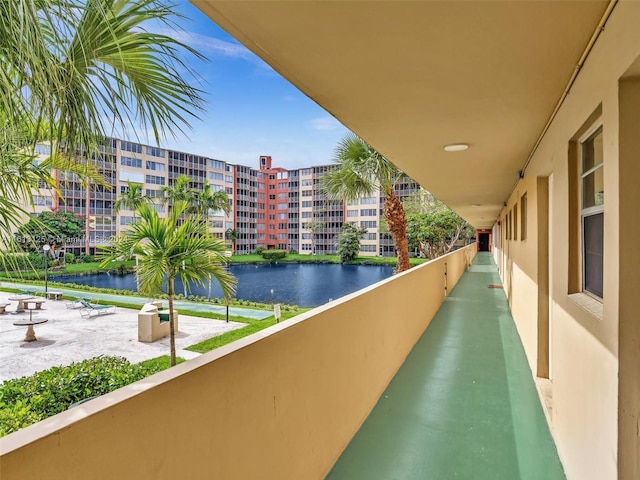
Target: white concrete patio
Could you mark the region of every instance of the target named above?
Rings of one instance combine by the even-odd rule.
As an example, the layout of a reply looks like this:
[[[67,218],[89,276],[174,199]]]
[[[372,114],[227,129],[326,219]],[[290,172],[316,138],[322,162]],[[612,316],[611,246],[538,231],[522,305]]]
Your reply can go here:
[[[137,341],[138,330],[137,315],[138,311],[117,307],[116,313],[82,318],[78,309],[68,309],[65,301],[48,300],[42,304],[42,310],[33,310],[33,319],[45,319],[49,321],[34,326],[37,341],[24,342],[27,327],[13,325],[16,321],[29,319],[29,311],[16,313],[17,302],[7,300],[12,294],[0,292],[0,303],[10,303],[5,314],[0,314],[0,382],[8,379],[22,377],[53,366],[64,365],[101,355],[112,355],[126,357],[131,363],[169,354],[169,336],[150,344]],[[199,355],[183,348],[243,326],[245,324],[180,315],[176,345],[178,356],[189,359]]]

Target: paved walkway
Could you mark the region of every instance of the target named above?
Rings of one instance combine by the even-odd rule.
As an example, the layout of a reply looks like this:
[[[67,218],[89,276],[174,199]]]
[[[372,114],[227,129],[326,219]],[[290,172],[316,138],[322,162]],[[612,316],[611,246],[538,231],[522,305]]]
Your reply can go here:
[[[479,253],[470,271],[463,276],[378,402],[375,408],[352,440],[327,477],[331,480],[454,480],[559,480],[565,477],[543,413],[531,373],[503,291],[487,286],[501,283],[492,256],[487,253]]]
[[[41,309],[32,314],[34,319],[47,319],[47,322],[34,326],[38,342],[24,342],[26,327],[14,325],[15,321],[29,319],[29,312],[15,312],[16,302],[7,301],[13,294],[0,291],[0,303],[10,303],[6,314],[0,314],[0,381],[32,374],[52,366],[63,365],[101,355],[120,355],[135,363],[169,353],[169,337],[150,343],[137,342],[138,325],[137,320],[138,311],[118,307],[115,314],[82,319],[78,309],[68,309],[64,301],[47,300]],[[228,331],[241,327],[246,324],[179,315],[179,331],[176,337],[177,355],[188,360],[200,355],[185,348]],[[73,297],[88,298],[103,305],[118,302],[136,305],[141,305],[152,300],[134,296],[107,294],[61,288],[49,286],[48,291],[58,291]],[[201,312],[210,312],[226,315],[226,306],[177,300],[174,307],[179,311],[189,310]],[[229,307],[230,316],[262,320],[273,315],[272,311]],[[6,288],[44,292],[44,287],[5,281],[0,283],[0,288]]]
[[[142,305],[153,300],[135,296],[108,294],[66,289],[56,286],[47,288],[50,291],[59,291],[66,295],[102,301],[101,303],[119,302],[137,305]],[[175,300],[174,303],[176,309],[188,310],[202,312],[209,312],[226,315],[226,307],[207,303],[201,303],[179,300]],[[245,308],[229,307],[229,315],[261,320],[273,315],[272,311]],[[8,288],[24,290],[32,290],[38,292],[44,292],[44,287],[5,281],[0,283],[0,288]]]

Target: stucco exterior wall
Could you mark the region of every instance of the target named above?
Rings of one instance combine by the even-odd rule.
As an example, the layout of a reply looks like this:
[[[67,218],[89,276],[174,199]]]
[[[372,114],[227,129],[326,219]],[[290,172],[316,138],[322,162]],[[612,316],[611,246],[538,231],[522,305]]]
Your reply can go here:
[[[640,478],[640,323],[637,318],[640,307],[640,276],[637,271],[640,264],[640,251],[637,246],[638,240],[640,192],[637,181],[640,177],[640,144],[637,139],[640,128],[640,75],[632,74],[620,81],[619,98],[620,102],[619,163],[620,193],[619,206],[620,231],[619,310],[619,393],[618,438],[619,444],[626,446],[619,453],[619,469],[630,478]],[[636,60],[634,65],[636,73],[640,64],[640,60]]]
[[[637,315],[637,248],[632,247],[637,236],[638,167],[628,160],[623,179],[618,142],[626,130],[629,143],[632,136],[637,144],[640,121],[637,109],[626,109],[626,116],[621,113],[621,101],[630,102],[640,97],[636,92],[621,96],[619,83],[623,77],[636,78],[640,70],[632,66],[640,56],[640,2],[619,2],[526,170],[525,176],[516,187],[499,219],[502,232],[509,212],[526,189],[528,197],[529,229],[527,241],[502,239],[503,245],[495,254],[503,276],[515,320],[533,372],[539,367],[541,335],[539,317],[548,314],[550,328],[550,368],[552,384],[552,409],[551,426],[568,480],[640,479],[638,436],[638,362],[639,358]],[[576,261],[575,223],[576,213],[571,210],[571,196],[575,194],[571,187],[572,163],[577,159],[570,146],[596,116],[602,118],[604,143],[604,295],[601,303],[575,295]],[[531,241],[544,226],[544,221],[549,215],[532,196],[538,189],[532,187],[538,179],[548,179],[551,174],[553,178],[549,191],[549,200],[552,210],[547,234],[550,257],[548,283],[552,288],[548,302],[552,307],[546,312],[537,292],[544,286],[545,276],[540,274],[544,265],[544,233],[537,242]],[[627,154],[637,162],[638,147],[631,146]],[[620,327],[627,324],[627,335],[623,336]],[[631,210],[635,211],[635,222],[631,227]],[[621,117],[629,124],[621,130]],[[626,223],[620,218],[627,211]],[[635,324],[629,320],[634,311]],[[621,357],[623,346],[627,354]]]
[[[87,403],[0,439],[0,477],[4,480],[32,479],[148,479],[203,478],[246,479],[323,478],[377,401],[379,397],[441,305],[445,294],[445,267],[448,289],[452,289],[475,254],[474,244],[348,296]]]

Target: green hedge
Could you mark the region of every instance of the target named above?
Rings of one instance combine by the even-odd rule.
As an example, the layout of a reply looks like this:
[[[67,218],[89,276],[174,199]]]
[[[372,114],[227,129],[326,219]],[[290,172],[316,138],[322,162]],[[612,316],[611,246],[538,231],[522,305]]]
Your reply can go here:
[[[161,370],[159,366],[132,364],[123,357],[101,356],[64,366],[60,366],[41,371],[27,377],[6,381],[0,385],[0,436],[3,436],[63,411],[73,404],[91,397],[105,394],[146,377]]]
[[[78,259],[81,263],[91,263],[95,262],[95,260],[93,256],[88,254],[81,254]]]
[[[43,269],[45,265],[45,258],[43,254],[39,253],[31,253],[27,254],[7,254],[2,257],[2,268],[7,271],[27,271],[35,269]]]
[[[277,260],[285,258],[285,257],[287,253],[285,250],[264,250],[261,254],[264,259],[273,262]]]

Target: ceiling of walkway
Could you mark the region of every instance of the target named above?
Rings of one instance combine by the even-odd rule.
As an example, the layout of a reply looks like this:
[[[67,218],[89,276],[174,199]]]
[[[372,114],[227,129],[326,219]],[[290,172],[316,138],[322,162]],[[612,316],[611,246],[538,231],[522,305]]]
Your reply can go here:
[[[609,2],[605,1],[413,1],[409,2],[335,1],[227,1],[191,0],[206,15],[269,64],[295,86],[478,228],[491,227],[564,91]],[[444,145],[464,142],[471,147],[461,152],[444,152]]]

